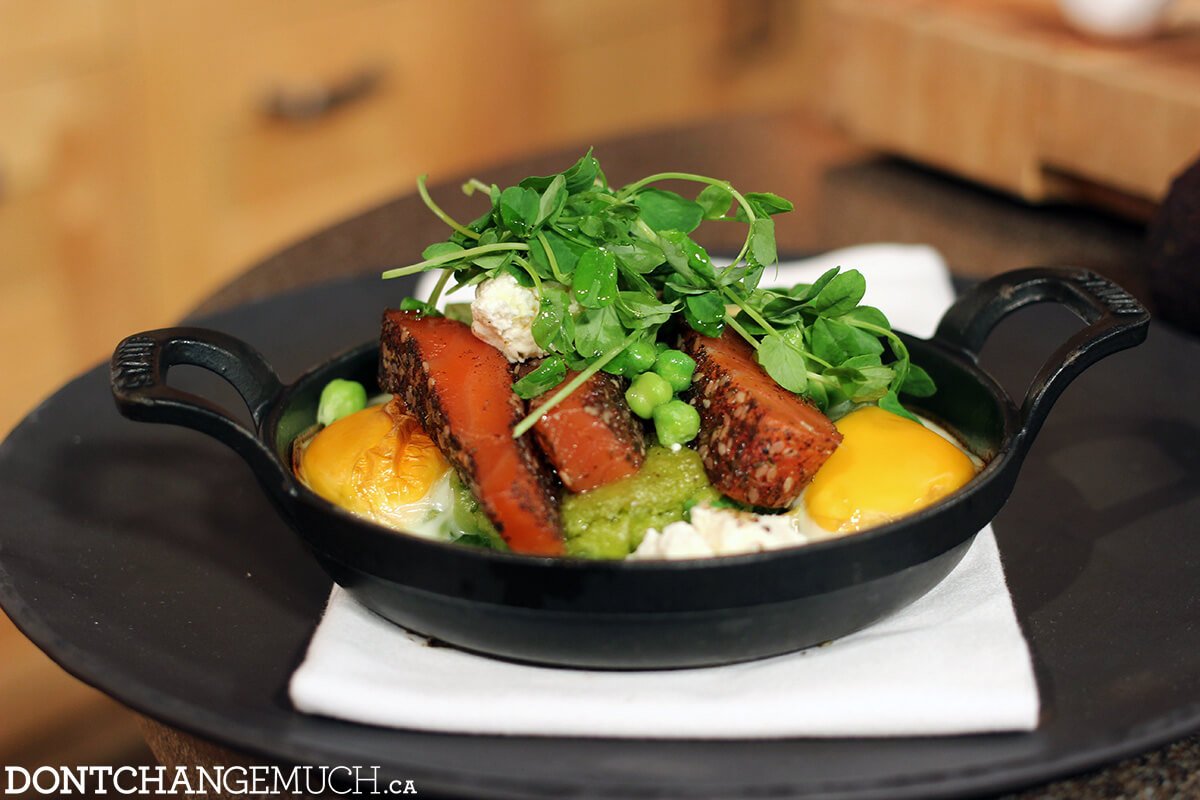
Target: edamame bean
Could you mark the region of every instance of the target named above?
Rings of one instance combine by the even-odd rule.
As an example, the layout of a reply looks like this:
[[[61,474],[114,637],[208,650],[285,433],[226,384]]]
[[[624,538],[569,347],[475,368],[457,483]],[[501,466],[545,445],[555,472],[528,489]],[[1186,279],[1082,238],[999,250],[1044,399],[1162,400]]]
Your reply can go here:
[[[679,350],[669,349],[659,354],[652,370],[666,380],[675,392],[680,392],[685,390],[689,387],[696,368],[696,362],[687,354]]]
[[[356,381],[341,379],[333,379],[323,389],[318,403],[317,420],[320,425],[329,425],[338,420],[365,408],[367,403],[367,395],[365,387]]]
[[[626,400],[631,409],[635,414],[644,419],[650,419],[654,414],[656,408],[670,401],[673,394],[669,383],[654,372],[645,372],[634,379],[625,393]]]
[[[683,445],[695,438],[700,429],[700,418],[696,409],[682,400],[674,399],[660,405],[653,410],[653,418],[657,435],[660,443],[665,446]]]
[[[624,352],[624,358],[625,376],[630,377],[648,371],[655,365],[657,354],[652,342],[643,340],[632,343]]]

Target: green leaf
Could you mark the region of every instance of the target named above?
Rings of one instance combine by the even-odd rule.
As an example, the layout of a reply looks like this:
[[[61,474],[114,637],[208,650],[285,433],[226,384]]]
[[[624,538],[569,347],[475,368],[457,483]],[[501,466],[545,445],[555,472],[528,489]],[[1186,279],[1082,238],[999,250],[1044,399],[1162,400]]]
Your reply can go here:
[[[768,192],[749,192],[744,196],[757,212],[764,212],[769,215],[784,213],[794,210],[794,203],[778,195]]]
[[[741,281],[743,291],[750,293],[754,292],[757,288],[764,272],[764,266],[759,263],[752,263],[747,266],[744,276]]]
[[[627,267],[618,258],[617,263],[619,285],[623,285],[627,288],[634,291],[653,296],[657,298],[658,294],[657,290],[651,285],[647,278]]]
[[[857,375],[849,384],[843,383],[843,388],[854,403],[867,403],[877,401],[887,394],[894,379],[894,372],[890,367],[881,365],[863,366],[857,370]]]
[[[576,322],[575,341],[577,351],[586,358],[592,358],[610,350],[620,344],[625,337],[616,309],[612,304],[598,309],[586,308],[581,312]]]
[[[513,392],[523,399],[533,399],[553,389],[563,382],[566,376],[567,368],[566,362],[559,356],[552,356],[545,359],[540,365],[512,384]]]
[[[857,270],[852,269],[836,275],[821,289],[817,295],[805,304],[810,308],[825,316],[836,317],[848,312],[856,306],[862,298],[866,290],[865,277]]]
[[[729,210],[733,200],[733,195],[729,190],[723,187],[711,184],[706,186],[699,194],[696,199],[697,204],[702,208],[704,219],[713,220],[723,218]]]
[[[698,203],[688,200],[673,192],[659,189],[645,189],[637,195],[636,202],[641,211],[641,219],[654,231],[674,230],[687,233],[696,229],[704,218],[704,210]]]
[[[750,262],[736,267],[727,267],[717,272],[717,282],[721,286],[739,285],[746,294],[753,293],[763,273],[763,267],[751,258]]]
[[[842,314],[839,319],[848,322],[858,322],[873,325],[887,330],[891,330],[891,326],[886,316],[878,309],[874,307],[860,305]]]
[[[806,302],[817,296],[840,271],[840,267],[834,267],[824,272],[813,284],[797,284],[788,291],[788,295],[794,298],[800,302]]]
[[[580,256],[586,248],[567,239],[553,230],[548,229],[541,232],[547,241],[555,257],[559,271],[563,277],[570,276],[575,269]],[[531,260],[543,274],[554,274],[541,242],[537,238],[529,241],[530,247],[529,255]]]
[[[498,206],[499,196],[499,188],[493,185],[491,191],[492,208],[471,222],[467,227],[472,230],[478,233],[484,230],[493,223],[494,215],[495,211]]]
[[[578,223],[579,230],[591,239],[599,240],[603,240],[605,231],[605,226],[603,217],[596,215],[590,215],[581,218]]]
[[[519,187],[530,189],[539,193],[543,192],[555,178],[560,177],[561,173],[543,176],[529,176],[519,182]]]
[[[539,211],[540,199],[539,193],[531,189],[517,186],[505,188],[498,199],[502,223],[509,231],[523,238],[527,238],[531,236],[534,230]]]
[[[795,206],[789,201],[772,193],[759,193],[751,192],[744,195],[745,199],[754,210],[756,217],[767,217],[792,211]],[[750,221],[744,210],[740,205],[735,217],[738,221],[745,222]]]
[[[769,218],[758,218],[750,225],[750,241],[751,247],[750,251],[755,261],[761,265],[773,265],[777,260],[777,254],[775,236],[775,222]]]
[[[610,246],[607,248],[622,265],[637,273],[646,274],[666,262],[666,257],[661,248],[654,244],[643,240],[635,239],[626,244]]]
[[[587,153],[583,156],[564,172],[559,174],[543,176],[530,176],[521,181],[519,185],[523,188],[528,188],[540,193],[545,191],[556,178],[560,177],[564,178],[565,187],[570,194],[576,194],[592,187],[596,178],[600,173],[600,164],[592,154],[590,147]]]
[[[531,327],[533,338],[543,350],[568,354],[574,351],[574,317],[569,313],[570,297],[564,286],[543,282],[539,311]]]
[[[703,294],[694,294],[686,296],[684,300],[684,312],[687,323],[695,330],[707,336],[714,337],[720,336],[724,329],[725,306],[718,294],[710,292]]]
[[[861,370],[868,368],[882,366],[882,360],[879,354],[864,353],[856,356],[853,356],[845,360],[840,366],[850,369]]]
[[[936,386],[933,380],[925,370],[917,365],[910,363],[900,391],[916,397],[929,397],[936,393]]]
[[[645,328],[666,323],[679,306],[678,302],[662,303],[652,294],[637,292],[625,291],[618,294],[617,308],[622,322],[626,328],[633,329]]]
[[[512,262],[514,254],[512,250],[498,253],[490,253],[478,256],[470,262],[482,269],[491,271],[502,268]]]
[[[823,318],[817,318],[808,329],[809,346],[813,355],[836,366],[841,364],[848,356],[847,352],[842,348],[837,339],[829,329],[828,321]]]
[[[611,305],[617,295],[617,271],[615,257],[605,250],[597,247],[582,252],[572,278],[575,296],[580,305],[589,308],[600,308]]]
[[[772,324],[779,326],[786,326],[800,323],[804,318],[804,306],[790,298],[776,298],[771,300],[762,307],[761,312]]]
[[[407,311],[414,311],[423,316],[439,317],[443,315],[434,307],[424,301],[411,297],[406,297],[401,300],[400,306],[400,310]]]
[[[765,336],[760,343],[758,350],[758,360],[768,374],[782,387],[796,393],[803,393],[808,385],[806,360],[803,353],[795,344],[782,334],[776,333]]]
[[[592,147],[574,165],[565,171],[564,176],[567,190],[573,194],[592,188],[598,178],[603,177],[598,160],[592,154]]]
[[[498,268],[495,272],[488,273],[492,278],[504,274],[510,275],[517,283],[526,288],[534,288],[534,283],[530,275],[523,269],[512,263],[507,263]]]
[[[473,319],[471,308],[471,304],[467,302],[460,302],[456,303],[449,303],[445,306],[444,313],[445,317],[462,323],[468,325],[472,325]]]
[[[682,232],[675,230],[666,230],[659,233],[659,241],[667,261],[683,280],[693,285],[707,290],[716,279],[716,272],[707,251]]]
[[[735,316],[735,318],[742,329],[752,336],[759,337],[766,335],[769,332],[757,322],[748,316],[745,312],[740,311]]]
[[[905,408],[900,402],[895,390],[890,390],[877,402],[880,408],[908,419],[921,424],[919,419]]]
[[[663,282],[663,300],[673,301],[689,295],[697,295],[710,293],[711,289],[705,286],[698,286],[687,281],[680,276],[673,274]]]
[[[819,316],[810,327],[810,335],[812,351],[818,357],[838,366],[851,357],[866,354],[876,356],[883,352],[883,346],[876,335],[834,319]]]
[[[562,175],[556,175],[540,196],[538,210],[534,225],[539,226],[548,220],[553,221],[564,206],[568,196],[565,186],[565,180]]]
[[[815,380],[809,380],[806,389],[806,394],[820,410],[825,411],[828,406],[829,401],[825,386],[822,382]]]
[[[430,245],[423,250],[422,255],[422,260],[427,260],[457,252],[461,252],[464,248],[461,245],[451,242],[439,242]]]

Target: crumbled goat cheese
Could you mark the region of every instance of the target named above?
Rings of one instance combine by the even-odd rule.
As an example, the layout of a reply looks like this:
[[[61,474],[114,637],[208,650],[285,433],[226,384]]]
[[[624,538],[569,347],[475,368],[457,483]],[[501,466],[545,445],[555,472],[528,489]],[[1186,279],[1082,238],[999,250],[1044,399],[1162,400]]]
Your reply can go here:
[[[810,540],[795,527],[793,519],[786,515],[759,515],[699,505],[692,509],[690,520],[670,523],[661,531],[650,529],[637,549],[628,558],[637,560],[694,558],[748,553],[803,544]]]
[[[477,287],[475,297],[471,304],[472,320],[472,331],[477,337],[500,350],[510,362],[519,362],[527,359],[546,355],[533,338],[532,325],[539,311],[539,298],[534,290],[521,286],[513,276],[506,273],[480,283]]]

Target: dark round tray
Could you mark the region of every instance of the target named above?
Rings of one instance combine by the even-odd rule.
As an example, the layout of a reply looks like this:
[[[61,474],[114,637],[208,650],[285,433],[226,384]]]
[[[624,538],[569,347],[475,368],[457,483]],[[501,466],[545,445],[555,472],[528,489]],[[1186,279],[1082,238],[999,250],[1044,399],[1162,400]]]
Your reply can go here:
[[[484,737],[382,729],[301,715],[289,707],[285,684],[303,653],[329,589],[328,579],[263,497],[249,471],[231,451],[195,432],[123,421],[112,406],[106,367],[90,371],[37,408],[0,448],[0,604],[26,634],[67,670],[145,714],[235,748],[283,762],[379,765],[387,775],[413,779],[423,794],[489,797],[708,797],[928,798],[997,792],[1043,781],[1133,754],[1200,729],[1200,607],[1194,589],[1200,576],[1200,416],[1193,403],[1200,394],[1200,344],[1156,325],[1145,345],[1097,364],[1065,392],[1032,449],[1010,502],[995,525],[1018,613],[1031,644],[1044,705],[1042,725],[1032,734],[882,740],[647,741]],[[291,293],[196,321],[240,336],[263,351],[287,380],[335,351],[374,336],[380,310],[402,290],[369,276]],[[1079,325],[1064,310],[1046,307],[1023,311],[1001,325],[985,348],[983,363],[1019,396],[1051,346]],[[237,406],[219,379],[180,369],[172,382]]]

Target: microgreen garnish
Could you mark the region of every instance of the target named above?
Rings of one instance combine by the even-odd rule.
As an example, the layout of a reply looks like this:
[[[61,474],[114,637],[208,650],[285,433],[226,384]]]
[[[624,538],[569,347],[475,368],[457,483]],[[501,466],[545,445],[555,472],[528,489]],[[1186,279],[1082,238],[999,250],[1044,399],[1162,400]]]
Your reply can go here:
[[[875,403],[889,411],[911,417],[898,398],[901,391],[921,398],[936,390],[928,374],[911,362],[904,344],[878,309],[861,305],[866,283],[858,270],[831,269],[814,282],[785,289],[758,288],[764,271],[778,260],[773,216],[792,210],[792,203],[772,193],[741,193],[726,181],[689,173],[665,171],[613,190],[591,150],[561,174],[531,177],[505,189],[473,179],[462,186],[465,194],[485,193],[492,203],[486,213],[464,226],[434,203],[421,177],[417,188],[427,207],[453,230],[448,240],[427,247],[420,262],[383,273],[386,279],[437,269],[445,270],[428,301],[406,299],[401,307],[429,314],[452,278],[456,290],[506,273],[537,292],[541,307],[532,327],[533,339],[551,357],[513,384],[519,397],[533,399],[559,386],[570,369],[579,372],[515,427],[518,437],[599,369],[623,375],[636,360],[623,356],[653,345],[662,327],[676,319],[707,336],[721,336],[727,326],[753,346],[764,370],[784,388],[807,397],[834,418],[860,404]],[[741,222],[748,226],[745,241],[732,264],[720,269],[690,234],[705,221]],[[655,184],[667,182],[702,185],[694,200]],[[458,307],[453,316],[469,321],[469,309]]]

